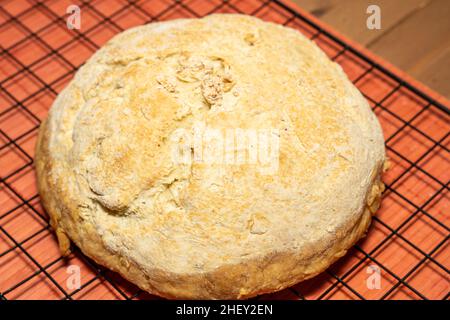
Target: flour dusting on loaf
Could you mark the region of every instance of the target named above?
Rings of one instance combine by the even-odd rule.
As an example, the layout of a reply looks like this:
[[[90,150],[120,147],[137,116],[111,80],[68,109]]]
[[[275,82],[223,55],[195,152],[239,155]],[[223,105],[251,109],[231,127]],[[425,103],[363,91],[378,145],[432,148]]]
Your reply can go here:
[[[128,30],[114,37],[82,66],[68,86],[59,94],[40,130],[36,159],[39,188],[43,204],[49,213],[63,253],[69,253],[70,240],[96,262],[118,272],[144,290],[164,297],[195,299],[246,298],[283,289],[322,272],[364,235],[379,204],[383,187],[380,178],[385,158],[383,137],[379,123],[367,102],[338,65],[333,62],[312,42],[295,30],[244,15],[218,14],[199,19],[185,19],[149,24]],[[201,152],[195,145],[180,151],[191,161],[177,161],[173,154],[180,140],[172,138],[181,131],[195,138],[202,126],[225,136],[224,153],[220,161],[202,160],[213,140],[204,140]],[[252,146],[252,137],[278,142],[276,152],[270,156],[277,161],[270,171],[261,169],[260,157],[241,162],[236,155],[243,139]]]

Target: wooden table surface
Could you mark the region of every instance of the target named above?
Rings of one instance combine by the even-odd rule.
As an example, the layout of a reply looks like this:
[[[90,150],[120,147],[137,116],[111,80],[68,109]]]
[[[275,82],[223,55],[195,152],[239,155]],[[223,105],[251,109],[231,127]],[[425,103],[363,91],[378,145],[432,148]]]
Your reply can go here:
[[[405,71],[423,83],[448,98],[450,97],[450,0],[293,0],[298,5],[347,36],[370,49],[371,51]],[[381,30],[368,30],[366,23],[369,14],[365,12],[370,4],[378,5],[381,10]]]

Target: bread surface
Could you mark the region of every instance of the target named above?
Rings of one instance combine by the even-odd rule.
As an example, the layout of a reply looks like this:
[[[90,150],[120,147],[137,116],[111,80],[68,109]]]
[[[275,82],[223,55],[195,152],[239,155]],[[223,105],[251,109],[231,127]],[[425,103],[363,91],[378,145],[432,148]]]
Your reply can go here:
[[[71,241],[96,262],[113,270],[148,292],[170,298],[203,299],[246,298],[283,289],[322,272],[365,234],[373,214],[378,208],[383,187],[380,177],[385,157],[383,136],[378,122],[367,102],[338,65],[333,62],[313,43],[295,30],[247,16],[218,14],[199,19],[183,19],[145,25],[128,30],[114,37],[82,66],[68,86],[59,94],[40,129],[36,158],[39,189],[43,203],[51,218],[63,254],[68,254]],[[276,161],[268,168],[260,161],[248,161],[250,151],[244,149],[247,161],[232,161],[239,150],[231,148],[231,157],[218,161],[177,161],[173,153],[180,141],[172,139],[177,130],[190,133],[202,125],[220,132],[268,132],[279,144]]]

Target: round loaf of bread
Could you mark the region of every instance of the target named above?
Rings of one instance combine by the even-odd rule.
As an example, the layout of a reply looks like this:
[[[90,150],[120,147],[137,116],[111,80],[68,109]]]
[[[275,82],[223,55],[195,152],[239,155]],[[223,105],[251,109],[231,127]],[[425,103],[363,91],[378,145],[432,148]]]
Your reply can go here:
[[[50,216],[63,254],[69,254],[71,241],[96,262],[118,273],[144,290],[167,298],[203,299],[246,298],[283,289],[322,272],[364,235],[379,204],[383,187],[380,177],[385,157],[383,136],[378,122],[367,102],[338,65],[333,62],[312,42],[295,30],[244,15],[217,14],[200,19],[183,19],[140,26],[117,35],[91,57],[57,98],[40,130],[37,148],[36,164],[40,194],[44,205]]]

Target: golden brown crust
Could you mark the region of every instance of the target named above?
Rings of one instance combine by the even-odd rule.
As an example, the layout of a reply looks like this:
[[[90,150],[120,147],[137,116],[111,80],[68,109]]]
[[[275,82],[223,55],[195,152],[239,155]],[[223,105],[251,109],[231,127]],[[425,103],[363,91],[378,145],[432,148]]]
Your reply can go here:
[[[205,299],[245,298],[282,289],[322,272],[364,235],[370,223],[370,217],[378,208],[383,188],[380,177],[384,159],[384,146],[380,127],[369,106],[338,66],[333,63],[313,44],[295,31],[249,17],[236,15],[214,15],[204,19],[180,20],[134,28],[115,37],[80,69],[74,80],[58,97],[40,131],[35,162],[42,202],[50,215],[63,254],[68,254],[70,238],[88,257],[120,274],[146,291],[170,298]],[[191,129],[197,120],[212,126],[258,129],[269,127],[280,129],[280,154],[278,171],[267,175],[261,174],[255,166],[206,165],[202,164],[176,165],[170,158],[170,135],[179,127]]]

